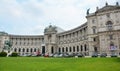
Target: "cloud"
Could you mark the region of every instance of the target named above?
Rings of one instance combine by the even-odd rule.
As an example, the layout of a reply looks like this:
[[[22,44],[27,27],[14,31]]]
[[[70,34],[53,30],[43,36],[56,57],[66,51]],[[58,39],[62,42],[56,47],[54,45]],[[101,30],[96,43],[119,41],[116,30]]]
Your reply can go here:
[[[58,26],[66,30],[68,30],[76,27],[86,22],[86,17],[85,19],[86,14],[86,10],[89,8],[91,8],[90,11],[91,13],[95,11],[96,10],[96,6],[102,7],[106,1],[111,4],[115,3],[117,1],[115,0],[81,0],[0,0],[0,21],[2,29],[0,29],[1,30],[7,31],[8,33],[17,34],[43,34],[44,28],[48,26],[50,22],[54,25]],[[116,0],[118,1],[120,0]]]

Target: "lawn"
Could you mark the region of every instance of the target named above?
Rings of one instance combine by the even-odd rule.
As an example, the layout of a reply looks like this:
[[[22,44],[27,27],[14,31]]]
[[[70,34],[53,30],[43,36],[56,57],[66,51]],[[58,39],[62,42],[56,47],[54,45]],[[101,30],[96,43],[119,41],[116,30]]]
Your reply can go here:
[[[2,58],[1,56],[0,61],[0,71],[120,71],[120,58],[48,58],[32,57],[8,57],[4,58],[4,57]]]

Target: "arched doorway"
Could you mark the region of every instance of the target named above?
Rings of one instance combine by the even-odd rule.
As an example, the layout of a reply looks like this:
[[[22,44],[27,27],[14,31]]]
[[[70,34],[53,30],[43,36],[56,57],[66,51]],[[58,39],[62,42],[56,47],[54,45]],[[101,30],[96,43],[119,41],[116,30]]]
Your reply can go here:
[[[84,50],[87,51],[87,47],[85,43],[84,48]]]
[[[52,55],[54,52],[54,47],[52,45],[51,50]]]
[[[19,52],[21,52],[21,48],[19,48]]]
[[[98,50],[96,46],[94,48],[94,52],[97,52]]]
[[[25,51],[24,47],[22,51],[25,52]]]
[[[59,50],[59,54],[61,52],[61,48],[59,46],[58,52]]]
[[[17,52],[17,48],[16,49],[15,47],[14,52]]]
[[[72,52],[72,48],[70,46],[69,51]]]
[[[110,49],[111,55],[113,55],[117,54],[117,45],[116,47],[112,41],[110,44]]]
[[[75,46],[73,46],[73,52],[75,52]]]
[[[31,47],[30,51],[32,54],[33,51]]]
[[[81,53],[83,50],[83,46],[81,44]]]
[[[64,48],[63,46],[62,51],[64,54]]]
[[[77,46],[77,52],[79,52],[79,46]]]
[[[29,49],[27,47],[27,52],[29,52]]]
[[[66,47],[66,52],[68,52],[68,47]]]
[[[42,54],[45,54],[45,46],[42,46]]]
[[[34,48],[34,52],[36,52],[36,48]]]

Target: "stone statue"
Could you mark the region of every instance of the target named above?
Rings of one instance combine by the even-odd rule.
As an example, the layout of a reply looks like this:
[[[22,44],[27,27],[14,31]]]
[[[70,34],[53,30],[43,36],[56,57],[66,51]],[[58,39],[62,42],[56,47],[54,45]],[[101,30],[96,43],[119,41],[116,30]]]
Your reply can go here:
[[[47,33],[50,32],[48,33],[53,32],[57,32],[56,29],[57,28],[51,25],[48,25],[50,26],[44,29],[44,33]]]
[[[87,9],[87,15],[89,15],[89,11],[90,9],[91,8]]]
[[[47,28],[46,29],[45,27],[44,32],[47,32]]]
[[[106,6],[108,6],[108,3],[106,1]]]
[[[4,50],[5,50],[9,51],[12,46],[12,43],[10,41],[6,40],[5,43]]]
[[[120,3],[116,2],[116,5],[119,6],[119,4]]]

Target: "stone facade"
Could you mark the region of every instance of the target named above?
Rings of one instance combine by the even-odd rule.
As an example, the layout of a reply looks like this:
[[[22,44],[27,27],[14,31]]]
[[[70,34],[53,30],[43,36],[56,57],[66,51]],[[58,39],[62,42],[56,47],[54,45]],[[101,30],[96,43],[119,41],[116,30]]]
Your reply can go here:
[[[87,55],[91,55],[95,52],[100,54],[102,53],[106,53],[109,55],[114,52],[116,54],[120,54],[120,7],[118,3],[115,3],[117,4],[113,6],[106,3],[106,7],[105,5],[104,7],[99,9],[97,6],[96,12],[92,13],[87,12],[87,17],[86,15],[87,21],[87,22],[81,25],[76,28],[72,29],[68,31],[60,32],[58,32],[57,27],[51,25],[44,30],[44,35],[33,36],[27,35],[14,35],[8,34],[4,32],[0,32],[0,53],[3,49],[4,47],[4,43],[7,39],[8,40],[12,42],[12,47],[11,51],[16,52],[17,52],[21,55],[28,54],[33,54],[39,52],[42,54],[46,54],[63,53],[82,53],[87,56]]]

